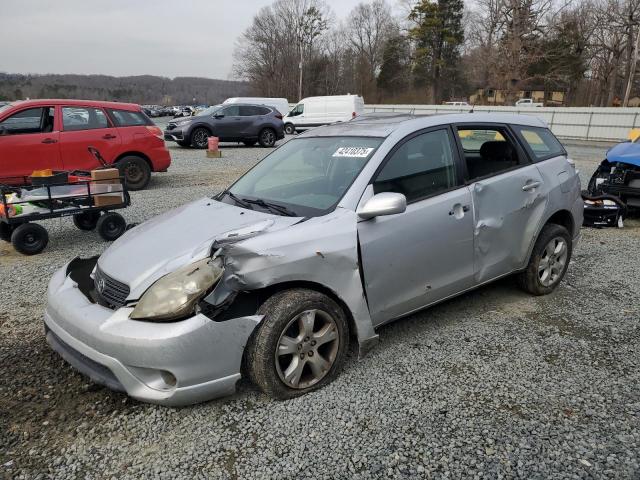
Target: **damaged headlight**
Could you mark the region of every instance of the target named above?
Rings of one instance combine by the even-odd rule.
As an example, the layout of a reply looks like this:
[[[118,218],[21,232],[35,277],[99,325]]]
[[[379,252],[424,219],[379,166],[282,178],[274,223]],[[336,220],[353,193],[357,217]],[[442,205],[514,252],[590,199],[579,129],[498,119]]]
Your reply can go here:
[[[207,258],[186,266],[166,275],[155,282],[143,295],[138,302],[130,316],[133,319],[142,319],[170,321],[185,316],[192,312],[197,301],[215,285],[222,275],[223,271],[222,264],[222,259],[218,258],[213,259]]]

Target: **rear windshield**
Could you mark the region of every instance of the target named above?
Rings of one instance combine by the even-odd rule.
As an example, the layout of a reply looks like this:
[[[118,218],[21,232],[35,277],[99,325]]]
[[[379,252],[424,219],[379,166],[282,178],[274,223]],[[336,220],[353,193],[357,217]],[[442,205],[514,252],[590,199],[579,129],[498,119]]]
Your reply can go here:
[[[133,126],[150,126],[154,125],[153,121],[146,116],[142,111],[133,111],[113,109],[109,109],[109,112],[116,126],[120,127]]]

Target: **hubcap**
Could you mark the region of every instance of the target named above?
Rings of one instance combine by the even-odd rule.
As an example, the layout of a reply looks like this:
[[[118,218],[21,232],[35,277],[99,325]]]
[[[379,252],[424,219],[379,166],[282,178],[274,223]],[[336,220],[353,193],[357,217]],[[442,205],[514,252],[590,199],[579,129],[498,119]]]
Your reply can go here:
[[[137,165],[133,164],[127,167],[126,175],[128,179],[131,183],[135,183],[139,181],[140,180],[142,176],[142,171]]]
[[[538,276],[540,281],[543,286],[548,287],[558,282],[564,270],[567,260],[568,254],[568,250],[566,242],[562,237],[555,237],[546,245],[539,263],[538,272]]]
[[[324,311],[315,309],[302,312],[291,320],[279,338],[277,350],[275,354],[276,369],[280,378],[287,386],[297,389],[302,389],[312,386],[326,376],[335,361],[339,346],[339,338],[337,325],[332,317]]]
[[[206,132],[202,130],[198,130],[194,135],[194,142],[196,146],[201,147],[206,146],[207,142],[207,134]]]
[[[264,132],[263,131],[262,138],[264,144],[270,145],[275,142],[274,141],[275,137],[272,131],[268,130]]]

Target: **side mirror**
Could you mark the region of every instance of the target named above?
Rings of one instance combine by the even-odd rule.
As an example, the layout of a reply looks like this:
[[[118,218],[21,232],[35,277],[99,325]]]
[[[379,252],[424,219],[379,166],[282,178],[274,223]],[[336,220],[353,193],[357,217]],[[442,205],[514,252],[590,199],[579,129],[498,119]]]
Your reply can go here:
[[[357,212],[358,216],[363,219],[368,219],[380,216],[392,215],[405,212],[407,204],[406,198],[403,194],[391,192],[382,192],[371,197]]]

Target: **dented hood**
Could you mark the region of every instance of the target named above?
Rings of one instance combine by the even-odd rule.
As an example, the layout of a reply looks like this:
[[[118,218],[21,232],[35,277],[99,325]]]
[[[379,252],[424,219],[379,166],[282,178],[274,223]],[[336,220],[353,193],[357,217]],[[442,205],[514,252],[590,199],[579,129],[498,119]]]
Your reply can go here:
[[[607,151],[606,157],[609,162],[620,162],[640,167],[640,143],[630,142],[623,142],[613,147]]]
[[[214,241],[234,241],[245,237],[283,229],[299,221],[298,217],[285,217],[268,213],[244,209],[214,200],[204,198],[170,211],[152,219],[130,230],[112,244],[98,260],[99,267],[106,274],[130,287],[129,299],[137,299],[153,283],[162,276],[180,267],[209,255]]]

